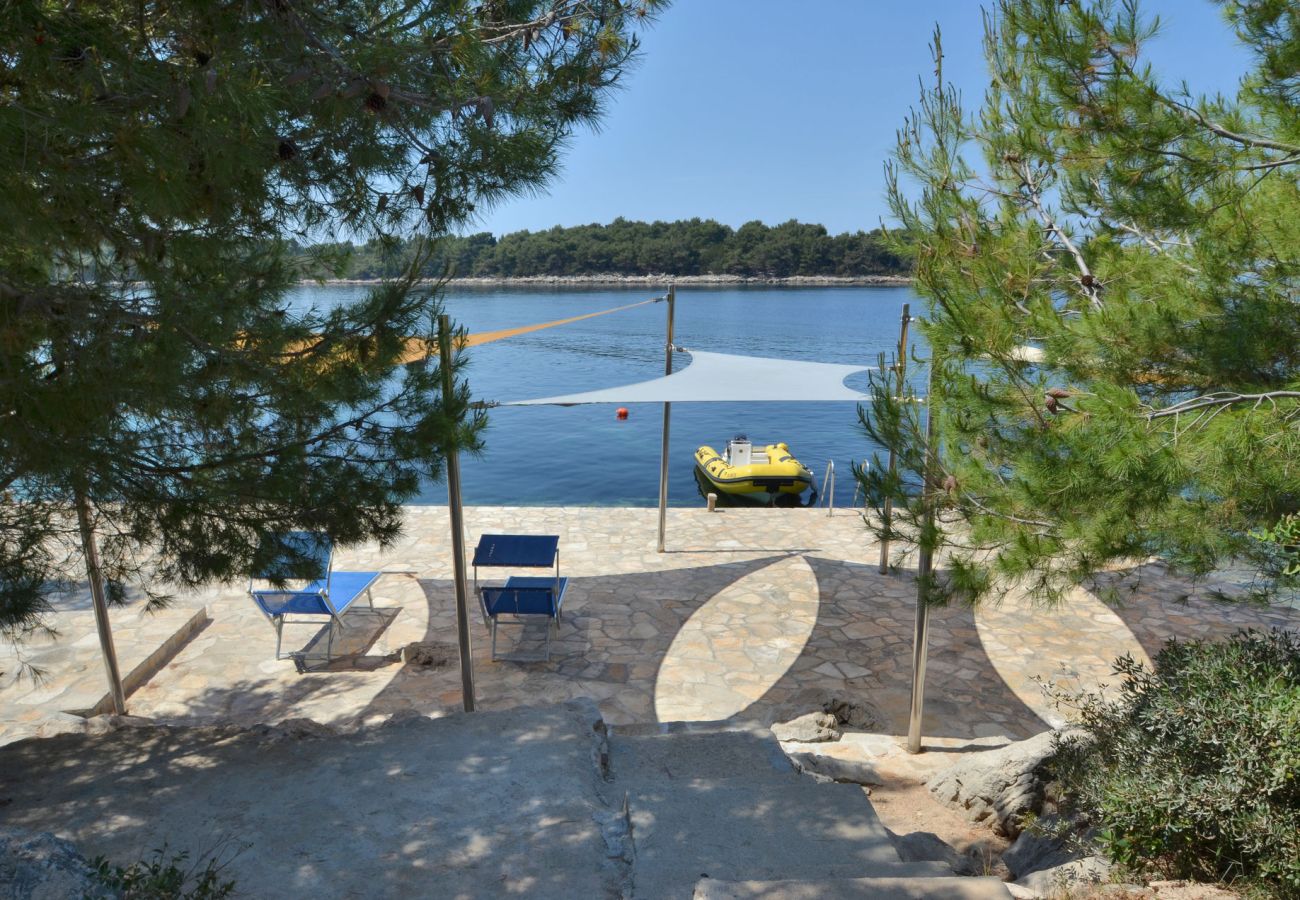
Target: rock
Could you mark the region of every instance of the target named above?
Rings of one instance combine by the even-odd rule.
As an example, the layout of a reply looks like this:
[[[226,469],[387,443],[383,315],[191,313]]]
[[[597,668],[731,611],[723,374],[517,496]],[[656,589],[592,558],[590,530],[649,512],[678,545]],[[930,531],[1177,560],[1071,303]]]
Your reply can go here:
[[[1019,878],[1038,870],[1056,867],[1088,855],[1089,833],[1078,834],[1075,829],[1063,824],[1058,816],[1048,815],[1040,818],[1033,827],[1022,832],[1001,856],[1013,878]]]
[[[332,726],[304,718],[292,718],[273,725],[259,725],[251,727],[250,732],[259,735],[268,743],[277,743],[285,741],[324,738],[338,735],[339,731]]]
[[[835,716],[825,712],[806,714],[788,722],[775,724],[770,728],[780,742],[801,742],[806,743],[838,740],[841,736]]]
[[[68,898],[117,898],[118,894],[100,883],[93,868],[71,843],[46,832],[35,833],[12,828],[0,828],[0,895],[6,900],[64,900]]]
[[[886,783],[869,762],[807,752],[796,752],[787,755],[798,770],[822,780],[856,784],[865,786],[880,785]]]
[[[1043,897],[1038,892],[1009,881],[1004,886],[1008,893],[1016,900],[1043,900]]]
[[[458,662],[459,658],[459,651],[457,646],[452,644],[429,642],[414,642],[407,645],[400,650],[400,658],[403,663],[413,666],[421,666],[433,668],[442,668]]]
[[[104,714],[91,717],[85,720],[84,732],[91,735],[98,735],[128,728],[146,728],[155,727],[157,724],[153,719],[128,715],[122,716],[110,714]]]
[[[1160,880],[1151,882],[1146,886],[1158,898],[1174,898],[1174,900],[1237,900],[1240,896],[1234,892],[1215,885],[1182,880]]]
[[[62,734],[85,734],[87,729],[87,719],[73,714],[59,712],[52,714],[41,722],[35,733],[37,737],[46,738]]]
[[[635,860],[635,849],[632,834],[632,826],[629,802],[626,794],[621,809],[595,813],[593,817],[601,830],[602,838],[605,844],[607,858],[616,859],[628,864]]]
[[[1046,897],[1073,891],[1081,885],[1098,884],[1106,880],[1109,876],[1111,868],[1109,861],[1099,856],[1090,856],[1054,867],[1038,870],[1018,879],[1014,883]]]
[[[838,725],[860,729],[869,730],[877,726],[882,719],[878,711],[870,703],[834,696],[823,704],[823,710],[836,718]]]
[[[431,717],[426,716],[417,710],[409,709],[404,709],[393,713],[384,718],[382,721],[376,723],[378,727],[387,728],[396,727],[400,727],[411,724],[419,720],[424,720]]]
[[[974,858],[960,852],[945,842],[932,832],[912,832],[901,836],[890,831],[889,835],[897,853],[903,862],[937,861],[946,863],[956,875],[967,876],[982,874],[980,865]]]
[[[1022,829],[1021,821],[1029,812],[1036,815],[1041,812],[1046,788],[1045,765],[1054,755],[1058,732],[1048,731],[1029,739],[990,751],[977,753],[941,771],[928,781],[929,788],[939,801],[960,810],[973,822],[988,824],[996,834],[1010,838],[1018,836]]]

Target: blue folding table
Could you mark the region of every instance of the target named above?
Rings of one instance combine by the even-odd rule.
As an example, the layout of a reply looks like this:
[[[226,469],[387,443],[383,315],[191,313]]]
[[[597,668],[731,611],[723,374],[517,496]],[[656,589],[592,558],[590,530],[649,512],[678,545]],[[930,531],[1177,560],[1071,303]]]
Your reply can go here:
[[[474,582],[485,621],[491,620],[492,658],[496,659],[496,642],[498,626],[502,624],[524,624],[523,616],[546,616],[548,620],[545,657],[548,661],[552,627],[558,632],[562,603],[569,579],[560,576],[558,535],[512,535],[486,534],[481,536],[473,557]],[[553,568],[554,576],[510,576],[502,586],[478,586],[479,568]],[[513,617],[513,622],[502,622],[502,617]]]

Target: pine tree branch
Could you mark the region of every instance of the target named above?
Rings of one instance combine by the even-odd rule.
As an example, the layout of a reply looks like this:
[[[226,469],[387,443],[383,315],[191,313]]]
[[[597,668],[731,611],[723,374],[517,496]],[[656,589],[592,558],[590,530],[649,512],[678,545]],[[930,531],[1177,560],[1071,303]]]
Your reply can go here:
[[[1154,87],[1147,84],[1152,99],[1189,121],[1222,138],[1246,147],[1278,151],[1286,154],[1292,160],[1270,161],[1275,164],[1284,164],[1300,157],[1300,146],[1269,139],[1247,135],[1235,132],[1212,120],[1193,107],[1166,96]],[[1135,83],[1146,84],[1110,42],[1106,41],[1105,49],[1114,61]]]
[[[961,498],[972,505],[982,514],[1017,524],[1050,530],[1056,527],[1055,523],[1038,520],[1028,519],[1011,514],[999,512],[989,508],[972,495],[964,492]]]
[[[1278,399],[1300,399],[1300,391],[1288,391],[1284,390],[1251,394],[1242,394],[1231,392],[1217,392],[1190,399],[1168,407],[1146,413],[1145,417],[1148,421],[1171,416],[1175,416],[1199,410],[1220,409],[1239,404],[1250,403],[1257,407],[1267,402],[1275,406]]]
[[[1159,255],[1169,257],[1168,250],[1165,244],[1186,247],[1191,246],[1183,241],[1171,241],[1165,242],[1159,241],[1142,231],[1131,223],[1115,222],[1106,222],[1112,227],[1135,236]],[[1179,267],[1190,274],[1199,274],[1200,270],[1182,260],[1173,260]]]
[[[1033,178],[1027,163],[1022,162],[1014,168],[1020,176],[1028,200],[1044,228],[1055,236],[1057,240],[1072,257],[1079,271],[1078,284],[1095,312],[1100,311],[1103,307],[1096,279],[1081,252],[1068,235],[1057,223],[1047,210],[1038,185]]]

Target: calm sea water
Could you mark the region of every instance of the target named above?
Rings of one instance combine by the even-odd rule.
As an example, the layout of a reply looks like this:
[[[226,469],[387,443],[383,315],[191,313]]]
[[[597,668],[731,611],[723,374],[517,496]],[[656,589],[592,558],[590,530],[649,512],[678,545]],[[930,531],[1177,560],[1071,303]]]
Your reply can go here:
[[[490,410],[484,455],[462,460],[462,489],[467,505],[657,505],[662,406],[631,404],[629,419],[618,421],[613,406],[501,407]],[[674,343],[686,348],[824,362],[873,364],[896,346],[902,304],[919,305],[910,287],[813,288],[690,288],[677,291]],[[504,402],[627,384],[662,376],[667,305],[662,302],[471,348],[468,375],[474,398]],[[669,499],[672,506],[695,506],[704,503],[694,475],[693,451],[707,442],[720,450],[730,436],[744,432],[757,444],[782,441],[821,479],[828,460],[836,461],[837,505],[847,505],[854,490],[849,464],[869,458],[874,448],[861,431],[853,403],[673,404],[670,437]],[[554,290],[452,290],[445,299],[448,314],[472,332],[520,326],[602,310],[656,295],[649,289],[588,290],[566,288]],[[300,289],[294,303],[332,305],[363,294],[364,287],[314,286]],[[445,485],[435,483],[424,490],[419,502],[445,503]],[[863,372],[848,379],[848,386],[865,391],[867,379]],[[678,354],[675,365],[682,368],[688,358]]]

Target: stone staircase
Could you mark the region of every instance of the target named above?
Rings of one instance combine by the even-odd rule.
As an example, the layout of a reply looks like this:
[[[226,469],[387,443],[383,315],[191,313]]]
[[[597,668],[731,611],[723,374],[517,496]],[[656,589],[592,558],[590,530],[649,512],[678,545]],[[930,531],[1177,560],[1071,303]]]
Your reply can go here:
[[[243,896],[382,897],[433,896],[485,900],[514,895],[536,900],[591,898],[803,900],[807,898],[1005,898],[1011,895],[994,879],[954,877],[942,862],[903,863],[860,786],[820,782],[795,771],[768,729],[744,727],[655,726],[609,730],[594,703],[572,703],[429,718],[411,717],[347,734],[301,719],[270,726],[159,726],[144,720],[101,721],[96,732],[23,740],[0,747],[0,831],[51,832],[74,842],[83,853],[126,864],[163,845],[196,861],[222,847],[223,877],[234,878]]]
[[[675,724],[617,728],[609,735],[607,802],[626,809],[632,850],[628,878],[633,898],[660,898],[800,900],[804,898],[966,898],[982,900],[1011,897],[1001,882],[992,878],[955,877],[945,863],[901,861],[861,786],[818,782],[794,770],[769,729],[744,726],[717,727]]]

